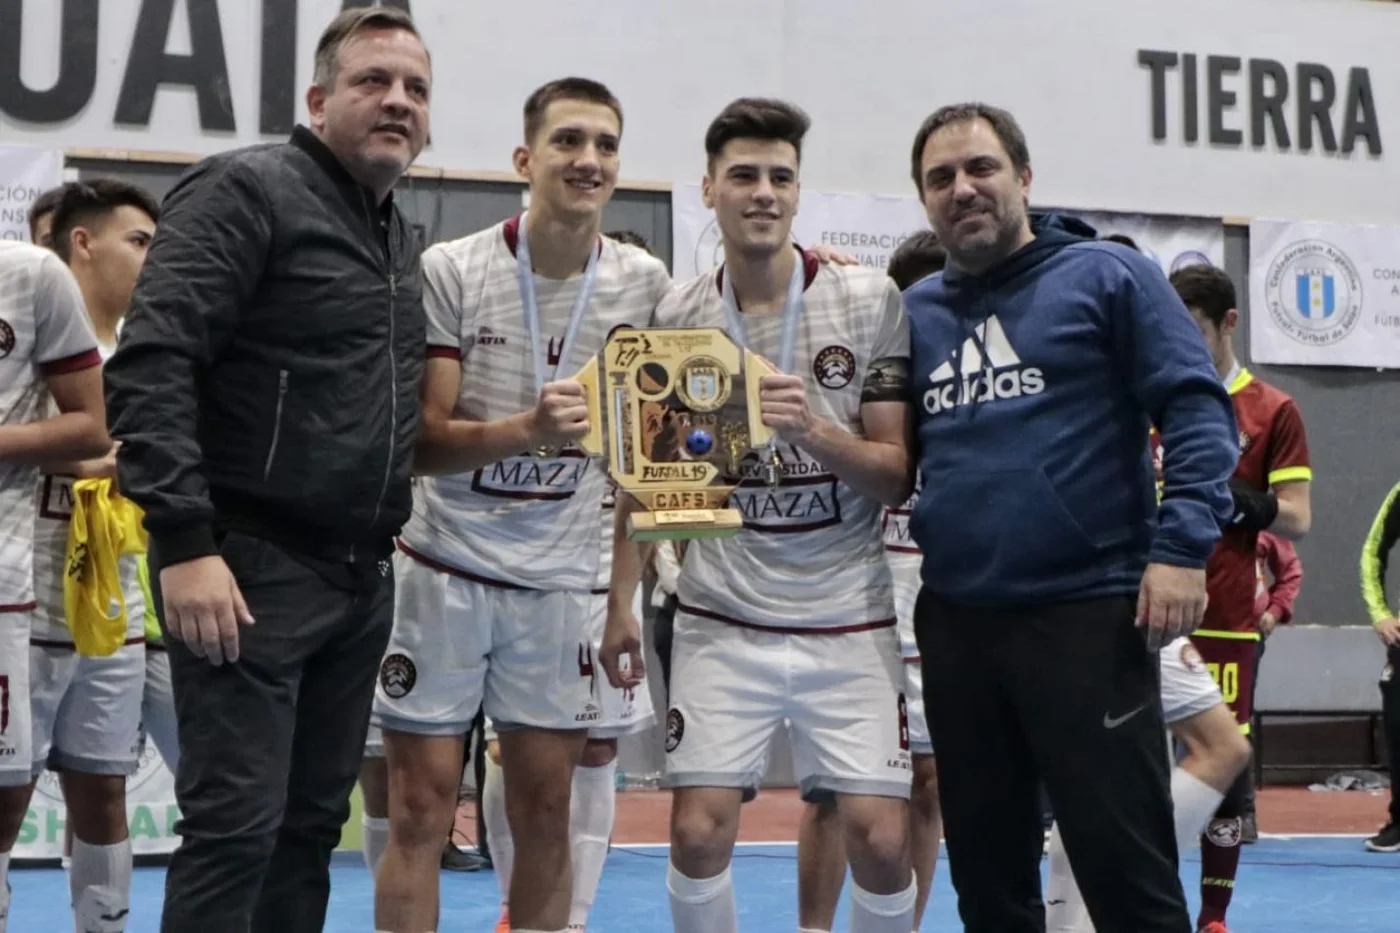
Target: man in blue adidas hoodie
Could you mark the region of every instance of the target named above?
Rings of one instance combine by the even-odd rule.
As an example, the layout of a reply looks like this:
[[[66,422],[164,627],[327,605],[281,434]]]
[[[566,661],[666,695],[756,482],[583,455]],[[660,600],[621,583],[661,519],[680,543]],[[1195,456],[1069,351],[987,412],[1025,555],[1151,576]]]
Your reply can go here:
[[[975,103],[943,108],[921,126],[912,153],[913,176],[934,229],[949,255],[949,268],[906,292],[912,335],[911,385],[915,394],[923,491],[909,527],[924,556],[916,632],[925,669],[925,703],[936,747],[951,874],[968,933],[1028,933],[1045,929],[1038,870],[1042,841],[1036,782],[1044,781],[1093,922],[1100,931],[1189,933],[1191,926],[1178,874],[1155,649],[1198,626],[1205,606],[1205,564],[1232,506],[1228,482],[1238,459],[1233,409],[1197,328],[1160,270],[1130,248],[1094,240],[1093,230],[1070,219],[1028,215],[1030,160],[1024,136],[1010,114]],[[1159,425],[1166,454],[1163,500],[1158,508],[1147,435]]]

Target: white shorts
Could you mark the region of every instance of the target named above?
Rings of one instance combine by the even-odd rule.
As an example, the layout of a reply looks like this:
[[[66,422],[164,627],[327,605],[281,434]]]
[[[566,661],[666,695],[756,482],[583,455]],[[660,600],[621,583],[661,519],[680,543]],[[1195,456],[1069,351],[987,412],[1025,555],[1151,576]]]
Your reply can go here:
[[[1182,636],[1161,649],[1159,653],[1162,708],[1164,721],[1169,725],[1190,718],[1224,702],[1220,691],[1197,650],[1188,638]]]
[[[597,682],[600,719],[589,730],[590,739],[610,740],[640,732],[650,727],[656,717],[649,687],[645,682],[636,689],[621,689],[612,687],[600,667]],[[598,657],[606,622],[608,598],[606,594],[594,594],[591,621],[594,658]],[[643,618],[640,586],[633,602],[633,611],[640,624]]]
[[[377,682],[372,722],[384,729],[427,735],[465,736],[481,706],[499,730],[522,727],[586,730],[601,720],[596,681],[603,677],[589,636],[591,593],[511,589],[479,582],[429,566],[400,552],[395,553],[396,605],[393,631]]]
[[[148,739],[154,743],[168,770],[173,774],[177,772],[179,759],[178,724],[174,704],[173,689],[168,652],[162,647],[152,647],[148,643],[145,654],[145,679],[141,709],[143,742]]]
[[[746,628],[681,612],[677,614],[673,646],[671,697],[666,726],[667,780],[669,786],[758,787],[765,774],[771,737],[787,720],[796,775],[803,796],[816,792],[909,798],[912,772],[902,665],[895,628],[839,634],[785,634]]]
[[[45,644],[30,644],[30,682],[33,731],[33,760],[31,773],[36,776],[45,769],[97,775],[133,775],[140,761],[142,708],[146,661],[144,642],[123,644],[114,654],[104,657],[83,657],[74,647]]]
[[[29,642],[33,611],[0,612],[0,787],[16,787],[28,785],[34,776],[32,765],[33,734],[30,697],[30,669]]]
[[[922,686],[923,682],[921,661],[915,659],[904,659],[904,689],[909,748],[912,755],[933,755],[934,750],[925,715]]]

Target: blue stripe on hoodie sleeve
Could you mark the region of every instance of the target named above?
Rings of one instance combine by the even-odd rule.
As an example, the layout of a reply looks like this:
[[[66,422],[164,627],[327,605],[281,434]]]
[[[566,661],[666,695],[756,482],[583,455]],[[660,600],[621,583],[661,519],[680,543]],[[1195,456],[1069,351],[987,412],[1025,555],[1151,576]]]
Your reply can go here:
[[[1130,273],[1119,295],[1113,331],[1120,358],[1128,364],[1131,387],[1159,430],[1162,444],[1164,484],[1157,529],[1149,555],[1150,562],[1196,568],[1204,567],[1231,513],[1232,501],[1228,484],[1238,461],[1238,430],[1231,397],[1215,369],[1201,333],[1170,284],[1156,267],[1144,258],[1139,263],[1127,258]]]

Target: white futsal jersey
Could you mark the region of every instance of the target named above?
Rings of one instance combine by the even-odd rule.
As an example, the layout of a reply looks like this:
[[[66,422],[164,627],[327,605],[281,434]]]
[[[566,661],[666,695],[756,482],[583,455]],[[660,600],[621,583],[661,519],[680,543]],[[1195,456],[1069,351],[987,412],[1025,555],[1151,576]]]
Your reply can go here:
[[[914,635],[913,612],[921,584],[921,553],[909,533],[908,521],[917,503],[918,489],[901,507],[885,509],[883,519],[884,544],[886,556],[893,578],[901,653],[905,659],[917,659],[920,653]]]
[[[96,338],[77,284],[70,271],[53,252],[25,243],[0,241],[0,424],[15,425],[35,422],[45,418],[48,393],[43,376],[74,372],[101,364]],[[0,611],[26,611],[34,607],[35,492],[39,468],[0,459]]]
[[[599,524],[606,484],[606,472],[575,448],[566,448],[555,457],[516,456],[462,475],[421,477],[415,484],[413,513],[402,534],[402,544],[411,552],[485,582],[556,591],[589,591],[595,587],[599,562]],[[532,346],[524,318],[515,251],[521,220],[517,217],[479,233],[428,248],[422,260],[429,354],[460,359],[462,375],[456,415],[474,420],[495,421],[533,409],[537,400]],[[671,282],[664,265],[644,250],[600,236],[596,284],[571,352],[560,369],[560,378],[570,378],[602,348],[609,334],[620,326],[644,326]],[[534,277],[540,323],[540,341],[548,346],[546,382],[553,381],[573,302],[583,282],[582,275],[561,281]]]
[[[784,630],[867,628],[893,624],[895,616],[891,574],[883,552],[880,503],[855,492],[806,452],[778,440],[782,469],[778,489],[769,490],[756,457],[746,457],[730,504],[743,514],[744,527],[735,537],[691,541],[687,549],[678,587],[679,606],[691,613],[754,627]],[[794,373],[803,377],[811,412],[863,438],[860,414],[863,379],[875,359],[909,357],[909,339],[901,294],[883,271],[821,264],[803,252],[806,285],[802,317],[796,329]],[[655,326],[727,328],[719,271],[676,286],[656,311]],[[779,359],[782,313],[744,318],[751,350],[771,361]]]
[[[63,569],[66,563],[69,528],[72,515],[74,477],[61,474],[42,473],[37,487],[37,518],[35,524],[35,544],[34,569],[37,609],[33,622],[32,637],[39,641],[72,644],[73,640],[66,619],[63,585]],[[145,599],[139,576],[139,557],[134,554],[124,554],[118,558],[118,570],[127,612],[127,639],[144,638]],[[104,361],[115,351],[115,347],[100,346],[99,350]],[[56,405],[50,397],[47,404],[49,418],[58,414]]]

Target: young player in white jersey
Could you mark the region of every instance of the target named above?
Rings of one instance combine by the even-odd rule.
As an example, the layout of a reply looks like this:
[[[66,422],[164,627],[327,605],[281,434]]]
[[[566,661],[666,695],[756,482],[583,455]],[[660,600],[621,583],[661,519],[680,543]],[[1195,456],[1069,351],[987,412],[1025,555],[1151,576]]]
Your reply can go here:
[[[708,128],[704,196],[722,229],[724,268],[675,287],[656,311],[654,327],[725,327],[735,340],[770,360],[780,373],[759,382],[762,417],[777,433],[776,447],[745,459],[731,503],[745,515],[745,527],[732,538],[689,541],[680,575],[667,729],[667,775],[674,790],[669,888],[674,929],[680,933],[734,933],[737,917],[729,864],[738,828],[743,788],[759,783],[773,733],[787,721],[802,789],[836,791],[855,881],[851,929],[857,933],[908,933],[912,926],[916,888],[908,852],[907,809],[910,763],[892,585],[880,535],[881,504],[902,504],[912,491],[906,375],[909,337],[898,290],[881,271],[822,266],[793,245],[789,230],[798,205],[798,164],[808,119],[799,109],[780,101],[742,99],[730,104]],[[614,685],[639,684],[643,664],[640,634],[632,603],[641,574],[640,547],[623,532],[635,502],[619,500],[612,592],[601,661]],[[771,454],[781,459],[776,488],[769,486]]]
[[[893,577],[897,623],[903,665],[909,739],[913,770],[909,815],[911,853],[918,887],[914,924],[916,930],[924,916],[938,855],[941,829],[936,766],[933,747],[924,712],[921,661],[913,627],[913,610],[920,586],[920,554],[908,531],[908,518],[917,500],[917,490],[907,503],[886,509],[882,520],[886,556]],[[806,803],[798,835],[798,888],[800,933],[823,933],[832,929],[847,865],[835,795],[825,794]],[[901,291],[928,275],[941,271],[947,257],[932,231],[919,231],[906,238],[890,257],[887,273]]]
[[[0,240],[0,933],[5,930],[9,904],[8,862],[33,790],[33,731],[30,703],[30,632],[37,603],[34,592],[35,494],[41,464],[101,457],[112,447],[106,429],[99,351],[73,273],[51,251],[29,244]],[[47,398],[53,398],[57,414],[48,414]]]
[[[126,817],[126,781],[139,764],[145,667],[145,601],[136,554],[121,555],[117,569],[124,597],[126,640],[113,654],[103,657],[81,656],[76,649],[65,610],[64,581],[74,484],[78,479],[115,478],[115,449],[101,460],[47,464],[39,481],[34,565],[37,606],[30,642],[30,685],[35,779],[46,768],[58,773],[73,835],[70,881],[78,930],[110,933],[125,929],[133,861]],[[74,272],[104,360],[116,349],[117,333],[154,232],[159,207],[151,193],[119,180],[99,179],[67,186],[53,214],[52,247]]]
[[[573,879],[568,931],[584,931],[601,880],[616,813],[616,759],[618,738],[647,729],[655,718],[649,691],[614,687],[595,673],[597,697],[597,720],[590,726],[579,766],[575,769],[571,792],[569,834]],[[514,841],[506,815],[504,776],[494,724],[487,720],[486,778],[479,798],[502,900],[502,911],[496,933],[510,933],[511,923],[507,905],[514,865]],[[595,659],[604,632],[610,576],[616,487],[609,479],[603,505],[600,563],[593,595],[590,626],[591,643]],[[651,252],[645,240],[633,232],[609,232],[606,236]]]
[[[644,325],[670,282],[663,263],[639,249],[601,237],[601,213],[617,181],[622,110],[609,90],[587,79],[562,79],[538,89],[526,103],[524,143],[514,152],[515,169],[530,182],[531,205],[526,215],[427,251],[422,262],[430,344],[413,515],[403,533],[397,558],[398,602],[393,636],[383,661],[373,717],[384,733],[393,819],[376,886],[376,930],[421,933],[437,924],[438,857],[455,812],[464,734],[482,703],[499,734],[509,818],[518,851],[508,904],[515,930],[565,931],[570,905],[569,801],[572,776],[598,712],[590,622],[599,561],[598,530],[607,476],[573,444],[588,428],[582,387],[571,378],[617,327]]]

